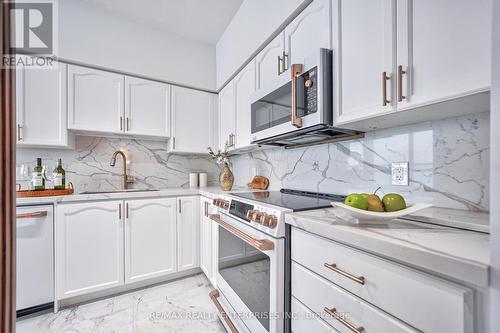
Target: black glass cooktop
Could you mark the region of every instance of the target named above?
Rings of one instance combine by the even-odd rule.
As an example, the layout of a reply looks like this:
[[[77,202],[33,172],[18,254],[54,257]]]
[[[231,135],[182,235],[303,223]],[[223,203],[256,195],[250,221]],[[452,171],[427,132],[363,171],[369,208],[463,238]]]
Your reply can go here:
[[[301,211],[331,207],[331,201],[341,202],[345,200],[345,196],[339,195],[319,193],[286,189],[282,189],[279,191],[250,192],[232,193],[232,195],[243,198],[281,207],[293,210],[294,211]]]

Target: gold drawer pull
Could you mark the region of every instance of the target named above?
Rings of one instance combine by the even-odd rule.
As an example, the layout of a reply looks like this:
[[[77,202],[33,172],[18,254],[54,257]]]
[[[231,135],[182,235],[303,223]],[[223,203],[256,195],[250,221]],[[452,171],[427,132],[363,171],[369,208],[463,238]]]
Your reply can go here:
[[[365,281],[365,277],[363,276],[357,276],[353,275],[353,274],[341,269],[334,263],[332,264],[324,263],[324,266],[329,269],[346,277],[360,284],[364,285]]]
[[[345,326],[351,331],[355,333],[362,333],[364,330],[363,326],[357,327],[347,321],[337,312],[335,308],[330,309],[326,307],[324,309],[325,313],[326,312],[337,320]]]
[[[228,326],[231,332],[232,333],[238,333],[238,331],[223,308],[218,300],[220,296],[219,291],[216,289],[209,293],[209,296],[212,301],[222,317]]]
[[[391,102],[387,97],[387,81],[390,80],[390,76],[387,75],[387,72],[383,72],[382,75],[382,105],[385,106],[389,105]]]
[[[26,219],[35,218],[44,217],[48,215],[48,212],[46,211],[39,211],[37,212],[26,213],[18,214],[16,215],[16,219]]]

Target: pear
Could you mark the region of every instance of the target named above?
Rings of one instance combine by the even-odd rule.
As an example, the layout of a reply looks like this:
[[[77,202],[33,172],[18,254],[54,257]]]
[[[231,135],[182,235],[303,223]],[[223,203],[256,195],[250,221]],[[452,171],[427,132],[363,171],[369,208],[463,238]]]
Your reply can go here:
[[[383,212],[385,211],[383,202],[381,200],[379,196],[375,194],[371,194],[366,198],[368,202],[368,210],[371,211],[379,212]]]

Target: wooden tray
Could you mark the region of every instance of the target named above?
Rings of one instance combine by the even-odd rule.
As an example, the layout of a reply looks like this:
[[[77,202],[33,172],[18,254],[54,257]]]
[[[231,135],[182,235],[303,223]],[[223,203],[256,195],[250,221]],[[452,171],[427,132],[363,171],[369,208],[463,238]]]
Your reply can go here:
[[[73,185],[70,181],[68,184],[68,188],[63,190],[57,190],[51,189],[38,191],[28,190],[21,190],[19,185],[18,183],[19,190],[16,191],[16,197],[20,198],[29,197],[40,197],[55,196],[70,195],[74,193],[74,189]]]

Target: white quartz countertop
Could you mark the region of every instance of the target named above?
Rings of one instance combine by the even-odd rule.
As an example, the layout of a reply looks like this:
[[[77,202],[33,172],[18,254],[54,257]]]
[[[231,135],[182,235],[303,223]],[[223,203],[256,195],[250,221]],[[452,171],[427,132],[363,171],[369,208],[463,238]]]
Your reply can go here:
[[[160,189],[155,191],[125,192],[102,193],[86,194],[75,194],[62,196],[42,197],[17,198],[16,202],[17,206],[50,204],[60,204],[73,202],[90,201],[115,200],[162,197],[170,197],[185,196],[198,195],[198,194],[209,197],[213,197],[224,193],[227,194],[232,192],[245,191],[250,191],[245,188],[233,188],[230,192],[226,192],[215,186],[212,187],[194,188],[174,188]]]
[[[387,222],[362,223],[358,224],[345,222],[337,218],[333,212],[335,208],[323,209],[285,214],[285,222],[293,226],[321,236],[401,263],[422,270],[438,275],[480,286],[487,286],[489,277],[489,234],[405,220],[395,220]]]

